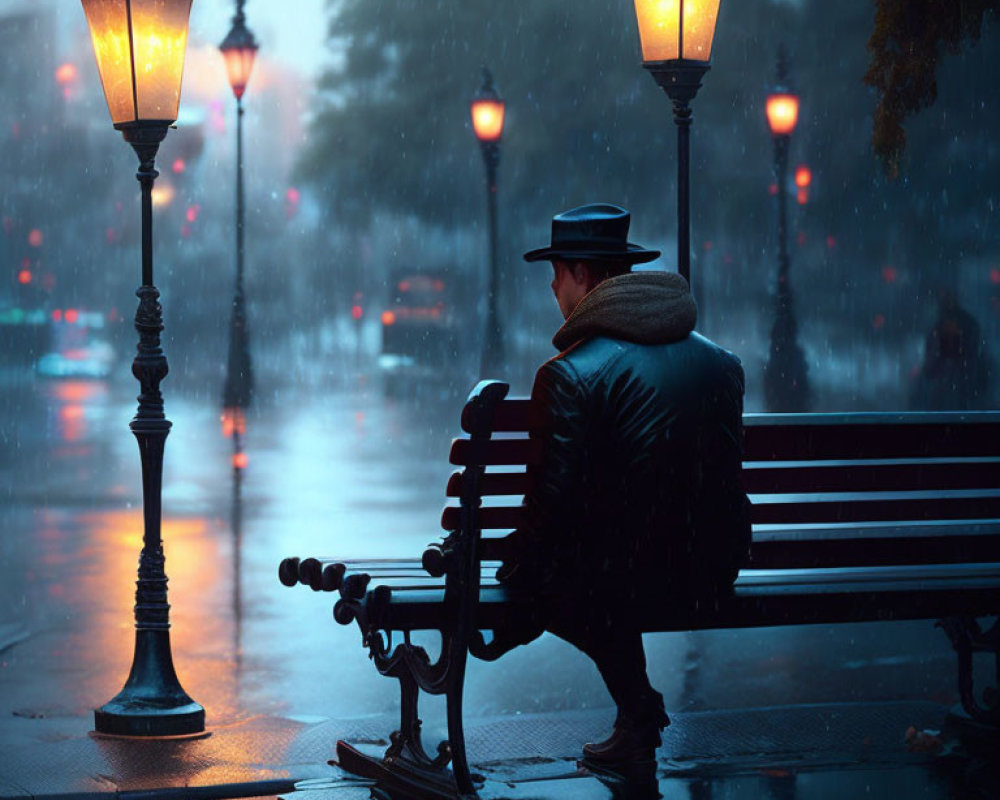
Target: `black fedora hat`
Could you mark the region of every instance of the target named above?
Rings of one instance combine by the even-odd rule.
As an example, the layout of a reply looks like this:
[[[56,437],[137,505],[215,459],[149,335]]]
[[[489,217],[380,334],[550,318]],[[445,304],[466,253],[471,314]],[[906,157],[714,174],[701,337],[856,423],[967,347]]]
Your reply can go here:
[[[578,207],[554,216],[552,222],[551,245],[524,253],[524,259],[529,262],[548,260],[600,260],[611,259],[634,263],[646,263],[659,257],[660,251],[647,249],[627,241],[631,212],[614,204],[597,203]]]

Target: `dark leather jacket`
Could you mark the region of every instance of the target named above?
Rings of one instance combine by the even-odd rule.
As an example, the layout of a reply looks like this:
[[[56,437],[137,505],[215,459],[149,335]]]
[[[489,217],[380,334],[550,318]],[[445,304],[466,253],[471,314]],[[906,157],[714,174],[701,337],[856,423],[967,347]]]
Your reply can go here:
[[[519,554],[514,574],[558,592],[637,600],[674,591],[686,594],[713,593],[719,584],[729,585],[747,558],[750,538],[748,502],[741,485],[743,371],[737,357],[693,331],[694,308],[686,289],[678,294],[675,274],[637,273],[606,281],[591,292],[557,335],[556,343],[583,330],[586,335],[538,369],[531,399],[543,412],[544,462],[529,471],[529,487],[524,502],[530,524],[512,535]],[[646,325],[634,298],[623,305],[612,296],[623,285],[634,293],[640,286],[647,316],[654,321]],[[671,297],[663,298],[661,276],[669,285]]]

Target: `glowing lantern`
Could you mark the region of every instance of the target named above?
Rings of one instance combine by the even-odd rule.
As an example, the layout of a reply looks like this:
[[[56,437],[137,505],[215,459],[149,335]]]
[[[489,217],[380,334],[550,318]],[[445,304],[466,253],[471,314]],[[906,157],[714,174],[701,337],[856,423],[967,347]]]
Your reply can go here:
[[[483,73],[483,83],[473,97],[470,108],[473,127],[475,134],[480,142],[497,142],[501,137],[504,123],[505,103],[494,87],[491,73],[484,68]]]
[[[142,123],[154,122],[169,125],[177,118],[191,4],[192,0],[81,0],[88,21],[104,92],[114,126],[118,129],[138,126]]]
[[[789,136],[793,133],[797,123],[799,111],[799,96],[788,92],[775,92],[768,96],[766,102],[766,115],[771,134],[777,136]]]
[[[252,71],[258,49],[258,45],[251,31],[246,27],[244,13],[240,2],[230,30],[219,48],[224,57],[229,82],[237,101],[241,100],[244,93]]]
[[[679,60],[708,62],[710,58],[718,14],[721,0],[635,0],[635,8],[644,63]]]

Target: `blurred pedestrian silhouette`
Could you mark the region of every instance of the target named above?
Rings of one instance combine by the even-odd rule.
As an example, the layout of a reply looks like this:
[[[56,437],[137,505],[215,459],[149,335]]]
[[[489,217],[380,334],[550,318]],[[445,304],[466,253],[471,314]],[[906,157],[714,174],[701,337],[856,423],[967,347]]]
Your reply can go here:
[[[938,291],[938,316],[926,338],[923,361],[911,384],[908,404],[911,410],[967,410],[988,408],[989,404],[990,362],[980,328],[974,317],[959,304],[956,292],[949,287]]]

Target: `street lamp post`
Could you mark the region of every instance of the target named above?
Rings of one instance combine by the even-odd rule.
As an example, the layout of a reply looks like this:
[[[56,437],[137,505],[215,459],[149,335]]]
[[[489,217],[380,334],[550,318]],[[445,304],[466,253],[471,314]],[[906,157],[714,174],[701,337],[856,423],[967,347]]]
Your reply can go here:
[[[480,143],[486,171],[489,235],[489,277],[487,317],[480,373],[482,377],[501,373],[504,362],[504,347],[497,307],[499,287],[498,261],[497,200],[497,172],[500,156],[500,140],[503,130],[505,110],[505,103],[494,87],[491,73],[484,66],[482,74],[482,84],[474,95],[470,107],[473,129]]]
[[[237,0],[232,26],[219,48],[225,59],[228,78],[237,103],[236,147],[236,270],[234,294],[230,323],[227,368],[222,397],[224,429],[232,434],[234,449],[234,469],[238,475],[242,465],[240,438],[245,429],[245,411],[251,400],[253,388],[253,375],[249,346],[244,291],[244,235],[243,122],[244,111],[242,101],[254,63],[258,45],[253,35],[245,25],[244,0]]]
[[[787,244],[787,182],[789,146],[799,116],[799,97],[789,87],[789,73],[786,53],[782,48],[779,52],[775,87],[766,100],[766,116],[774,144],[774,162],[777,208],[778,264],[774,319],[771,331],[769,356],[764,368],[765,401],[769,411],[788,412],[802,412],[810,410],[810,392],[807,363],[797,340],[797,326],[790,283],[790,260]]]
[[[690,104],[699,90],[703,76],[709,70],[712,45],[721,0],[635,0],[635,9],[639,30],[643,64],[671,100],[678,134],[677,230],[678,248],[678,271],[690,284],[690,192],[689,188],[691,111]]]
[[[172,661],[169,634],[169,610],[161,533],[161,496],[164,443],[172,424],[166,419],[159,384],[169,371],[161,345],[162,313],[153,279],[152,236],[153,183],[158,174],[153,165],[159,145],[177,116],[191,0],[160,0],[155,3],[141,3],[130,0],[82,0],[113,125],[134,149],[140,162],[137,177],[141,187],[141,244],[142,284],[138,290],[139,304],[135,319],[140,344],[131,369],[141,387],[137,414],[129,424],[141,451],[144,533],[139,562],[135,608],[135,646],[131,671],[121,692],[94,713],[97,733],[140,737],[197,734],[204,731],[204,709],[187,695],[178,681]]]

